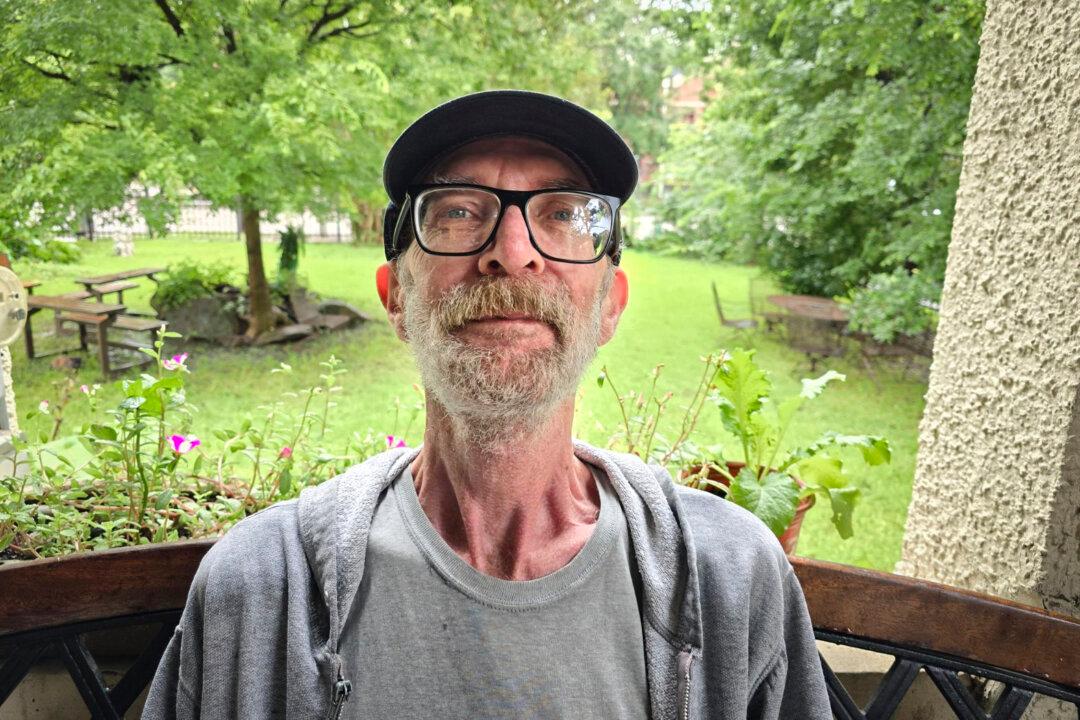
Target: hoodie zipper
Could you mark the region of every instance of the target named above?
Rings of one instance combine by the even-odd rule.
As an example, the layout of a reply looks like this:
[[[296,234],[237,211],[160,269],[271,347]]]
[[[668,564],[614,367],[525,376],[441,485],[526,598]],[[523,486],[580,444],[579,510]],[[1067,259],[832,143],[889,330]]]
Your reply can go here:
[[[689,720],[689,711],[691,676],[691,669],[693,661],[693,656],[689,650],[683,650],[678,657],[679,678],[678,682],[679,710],[679,720]]]
[[[327,720],[339,720],[344,704],[347,700],[351,692],[351,682],[345,679],[339,671],[338,675],[338,679],[335,685],[332,697],[333,703]]]

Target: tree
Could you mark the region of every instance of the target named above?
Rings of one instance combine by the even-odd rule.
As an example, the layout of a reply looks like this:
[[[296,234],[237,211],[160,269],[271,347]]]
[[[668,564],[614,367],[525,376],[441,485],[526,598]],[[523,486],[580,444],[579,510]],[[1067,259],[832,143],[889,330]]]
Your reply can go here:
[[[83,0],[12,0],[0,6],[0,86],[4,87],[0,131],[9,142],[0,152],[0,233],[47,233],[86,212],[120,206],[130,200],[152,228],[162,231],[192,188],[219,207],[236,207],[241,214],[248,264],[250,335],[254,337],[272,327],[270,294],[262,259],[259,217],[291,209],[330,210],[355,206],[358,199],[378,207],[382,155],[396,132],[421,109],[464,91],[521,78],[536,89],[569,92],[578,101],[594,102],[601,94],[594,54],[574,52],[576,33],[590,31],[576,20],[586,11],[565,0],[553,3],[490,0],[469,5],[419,0],[412,4],[334,0],[157,0],[141,3],[94,3],[90,9]],[[128,198],[131,188],[153,189]]]
[[[789,290],[822,295],[845,295],[880,274],[920,272],[920,283],[943,277],[983,11],[983,0],[930,3],[919,0],[847,0],[740,0],[716,5],[686,29],[685,39],[696,44],[715,89],[701,126],[682,130],[663,162],[666,182],[678,188],[671,195],[687,242],[703,235],[726,252],[759,260]]]

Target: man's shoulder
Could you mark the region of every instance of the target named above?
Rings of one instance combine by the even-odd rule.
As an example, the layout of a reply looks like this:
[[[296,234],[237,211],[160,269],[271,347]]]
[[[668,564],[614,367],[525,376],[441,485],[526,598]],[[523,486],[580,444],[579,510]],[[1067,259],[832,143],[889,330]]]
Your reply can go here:
[[[294,551],[299,543],[296,515],[296,499],[277,503],[243,519],[226,532],[207,553],[199,567],[195,582],[210,583],[224,582],[226,586],[233,585],[236,581],[268,583],[283,579],[286,565],[281,560],[283,555]]]
[[[790,564],[777,538],[760,519],[744,508],[711,493],[676,484],[675,490],[680,506],[685,533],[690,533],[695,549],[699,568],[728,573],[735,572],[741,574],[752,568],[759,581],[762,573],[780,580],[790,571]]]

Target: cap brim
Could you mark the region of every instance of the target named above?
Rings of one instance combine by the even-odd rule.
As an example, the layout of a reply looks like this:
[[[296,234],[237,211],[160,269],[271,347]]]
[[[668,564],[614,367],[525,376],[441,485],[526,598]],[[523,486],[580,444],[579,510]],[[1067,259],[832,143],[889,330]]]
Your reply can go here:
[[[392,146],[386,158],[383,175],[384,186],[391,200],[399,205],[403,202],[406,189],[437,159],[457,148],[478,139],[503,135],[521,135],[535,138],[548,143],[570,156],[592,180],[595,191],[619,197],[624,202],[633,193],[638,177],[637,163],[629,147],[609,125],[592,113],[561,98],[527,91],[503,90],[478,93],[455,99],[431,110],[407,128]]]

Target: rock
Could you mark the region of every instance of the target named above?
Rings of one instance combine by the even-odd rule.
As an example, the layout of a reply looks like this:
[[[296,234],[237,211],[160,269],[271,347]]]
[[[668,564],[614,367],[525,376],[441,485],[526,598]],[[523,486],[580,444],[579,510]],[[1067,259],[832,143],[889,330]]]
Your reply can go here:
[[[182,306],[161,311],[160,316],[169,323],[168,330],[181,333],[185,338],[197,338],[219,342],[236,335],[240,332],[240,319],[235,310],[235,303],[227,303],[226,299],[214,296],[196,298],[185,303]]]
[[[368,316],[350,304],[344,301],[331,299],[319,303],[318,308],[318,312],[324,315],[330,316],[335,315],[344,315],[349,317],[351,322],[365,322],[371,320]]]
[[[273,324],[275,327],[280,326],[284,326],[292,324],[293,320],[285,310],[276,305],[271,307],[271,313],[273,320]]]
[[[348,315],[340,314],[328,315],[322,314],[318,314],[314,321],[314,325],[320,329],[332,331],[340,329],[349,325],[350,323],[355,322],[355,318]]]
[[[288,295],[288,301],[296,321],[299,323],[308,324],[313,322],[319,314],[320,309],[316,307],[310,294],[303,288],[293,288]]]
[[[297,324],[282,326],[271,331],[264,333],[254,340],[254,344],[260,346],[271,344],[296,341],[303,339],[311,335],[315,331],[311,324]]]

